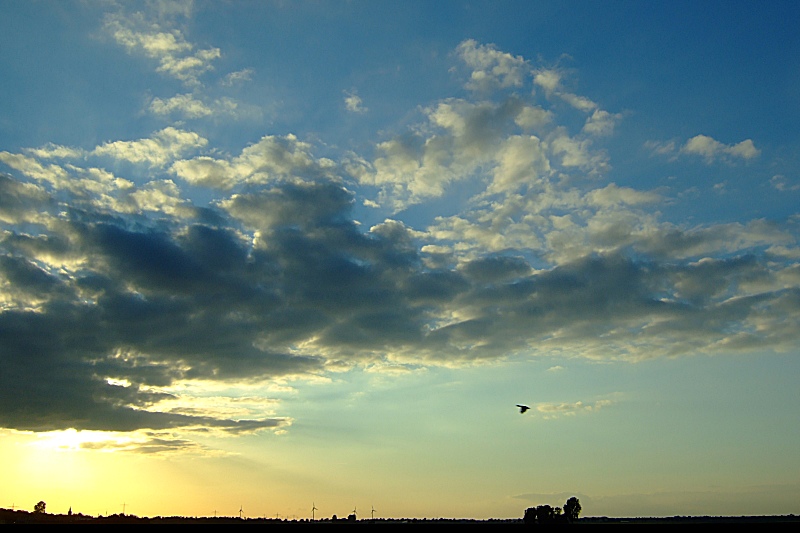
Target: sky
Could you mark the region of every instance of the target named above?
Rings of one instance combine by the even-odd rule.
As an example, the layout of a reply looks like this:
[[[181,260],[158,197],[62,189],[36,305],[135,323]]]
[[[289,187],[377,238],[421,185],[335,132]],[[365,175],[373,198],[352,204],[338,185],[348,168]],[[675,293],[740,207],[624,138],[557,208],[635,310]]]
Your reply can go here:
[[[276,517],[369,517],[520,518],[527,507],[579,498],[585,516],[759,515],[800,513],[800,105],[800,6],[795,2],[375,1],[65,1],[0,2],[0,452],[5,460],[0,507],[30,510],[42,499],[52,513]]]

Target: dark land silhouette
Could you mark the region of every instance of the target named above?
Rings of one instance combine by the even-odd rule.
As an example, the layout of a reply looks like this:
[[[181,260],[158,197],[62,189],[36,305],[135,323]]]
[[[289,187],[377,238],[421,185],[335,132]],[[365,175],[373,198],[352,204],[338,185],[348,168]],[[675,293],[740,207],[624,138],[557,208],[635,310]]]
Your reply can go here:
[[[800,517],[792,514],[771,516],[683,516],[661,517],[631,517],[627,518],[598,516],[580,517],[582,509],[578,498],[570,497],[561,508],[545,504],[527,508],[520,518],[504,519],[414,518],[359,518],[353,513],[342,519],[333,514],[330,518],[303,519],[253,518],[230,516],[199,517],[169,516],[141,517],[125,513],[103,516],[91,516],[69,510],[67,514],[51,514],[46,512],[46,503],[42,500],[35,505],[34,512],[0,508],[0,524],[228,524],[299,525],[391,524],[430,525],[516,525],[513,527],[528,527],[543,524],[574,524],[578,525],[607,524],[725,524],[731,525],[800,523]]]

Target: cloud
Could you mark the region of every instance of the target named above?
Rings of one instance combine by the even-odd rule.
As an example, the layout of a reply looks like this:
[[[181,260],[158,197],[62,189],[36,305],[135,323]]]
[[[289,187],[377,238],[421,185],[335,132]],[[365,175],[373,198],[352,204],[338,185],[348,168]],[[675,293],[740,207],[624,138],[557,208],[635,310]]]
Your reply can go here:
[[[344,101],[346,109],[350,112],[357,113],[366,113],[368,110],[363,104],[362,100],[356,93],[346,92]]]
[[[677,152],[676,140],[663,142],[659,141],[645,141],[644,147],[655,155],[673,155]]]
[[[556,95],[576,109],[586,112],[598,112],[598,107],[596,103],[586,97],[565,92],[557,92]],[[587,122],[587,124],[590,128],[597,127],[597,121],[596,118],[594,122]],[[608,122],[607,120],[603,120],[603,122]]]
[[[520,116],[526,125],[544,124],[549,115],[537,112],[535,119],[530,113],[532,109],[517,98],[508,98],[496,103],[487,101],[475,103],[464,100],[452,99],[437,103],[425,110],[427,122],[416,131],[378,144],[379,155],[357,177],[362,183],[382,187],[382,200],[398,208],[443,195],[452,184],[474,179],[477,173],[495,174],[490,192],[500,192],[538,178],[550,171],[549,154],[546,149],[555,147],[559,154],[563,152],[580,153],[581,163],[589,165],[596,160],[587,143],[571,140],[565,132],[561,134],[564,140],[545,145],[535,136],[513,136]],[[578,149],[561,148],[558,142],[578,144]],[[532,164],[528,170],[524,168],[526,161]],[[573,160],[563,156],[568,163]]]
[[[265,184],[284,179],[299,177],[312,179],[330,177],[336,163],[326,158],[317,158],[313,155],[311,144],[300,140],[292,134],[283,136],[265,136],[258,142],[243,149],[240,155],[230,159],[217,159],[207,156],[201,156],[193,159],[176,161],[170,169],[179,177],[192,184],[226,190],[241,184]]]
[[[42,187],[35,184],[20,182],[7,175],[0,174],[0,222],[8,224],[15,224],[36,221],[38,210],[54,204],[52,198]],[[1,158],[4,153],[0,153]]]
[[[486,92],[497,88],[518,87],[522,85],[524,80],[530,73],[530,68],[524,59],[499,50],[492,44],[487,45],[481,44],[474,40],[470,39],[462,42],[457,46],[456,52],[463,62],[473,70],[466,86],[470,89],[481,92]]]
[[[640,191],[627,187],[620,187],[613,183],[611,183],[603,188],[590,191],[587,196],[588,200],[592,203],[601,207],[610,207],[621,204],[634,205],[657,203],[663,199],[661,195],[657,193],[649,191]]]
[[[708,165],[718,161],[733,162],[737,160],[743,160],[748,161],[756,158],[762,153],[755,146],[752,140],[748,139],[732,145],[726,145],[708,136],[700,134],[690,139],[678,148],[675,140],[666,142],[652,141],[645,142],[645,147],[657,155],[670,155],[673,160],[679,155],[701,156]]]
[[[395,211],[445,195],[457,184],[474,188],[476,180],[491,184],[482,192],[476,193],[476,198],[497,194],[510,194],[560,174],[563,180],[577,173],[594,176],[610,169],[606,152],[595,147],[599,139],[612,135],[621,115],[606,112],[588,98],[564,91],[561,87],[565,72],[551,69],[533,69],[525,59],[500,51],[494,46],[467,39],[456,48],[457,57],[472,69],[467,87],[475,92],[474,98],[452,98],[440,100],[422,109],[422,121],[404,133],[379,143],[376,157],[349,169],[361,184],[379,187],[378,203]],[[541,107],[530,92],[517,91],[532,77],[535,85],[544,87],[548,97],[555,97],[588,114],[582,129],[576,133],[560,123],[556,110]]]
[[[572,137],[566,134],[562,128],[553,137],[549,143],[553,155],[559,156],[561,165],[565,167],[575,167],[595,173],[607,170],[608,166],[608,157],[604,152],[592,150],[592,141],[588,139]]]
[[[246,68],[241,70],[229,73],[222,79],[221,83],[225,86],[232,86],[240,84],[251,80],[254,73],[254,69],[250,68]]]
[[[782,175],[774,175],[770,180],[770,185],[778,191],[787,192],[800,190],[800,183],[793,183],[784,176]]]
[[[596,103],[587,97],[563,90],[563,81],[567,74],[564,70],[553,68],[542,68],[535,71],[533,79],[534,84],[543,88],[548,98],[557,97],[575,109],[588,113],[593,111],[594,115],[587,122],[587,126],[591,132],[592,129],[603,129],[607,127],[608,121],[611,116],[606,111],[601,111]]]
[[[190,94],[175,95],[165,100],[157,97],[153,98],[148,108],[151,112],[157,115],[169,115],[174,113],[178,113],[186,118],[197,118],[210,115],[214,111],[201,101],[196,99]]]
[[[91,153],[91,155],[104,157],[136,163],[142,163],[154,167],[162,167],[186,153],[206,146],[208,141],[196,133],[178,129],[170,126],[154,133],[153,137],[131,141],[116,141],[108,142],[96,147]]]
[[[192,412],[178,406],[170,387],[185,381],[256,381],[285,376],[314,376],[335,365],[449,365],[501,359],[522,352],[627,360],[690,353],[770,348],[780,350],[796,346],[799,314],[796,279],[757,254],[741,251],[765,244],[795,246],[793,237],[768,222],[684,232],[643,233],[626,242],[640,252],[627,257],[621,247],[613,253],[587,255],[543,269],[532,268],[527,247],[518,253],[477,254],[454,265],[426,266],[425,257],[439,249],[421,246],[430,235],[389,220],[364,233],[352,219],[353,195],[333,180],[280,181],[260,190],[237,193],[213,207],[217,214],[214,226],[188,216],[129,226],[121,216],[83,210],[29,236],[7,223],[2,238],[0,336],[4,369],[0,379],[3,395],[0,422],[4,427],[39,431],[70,428],[121,431],[208,427],[232,433],[276,426],[277,422],[236,422],[231,411]],[[14,224],[20,212],[49,208],[49,198],[39,189],[8,177],[3,180],[5,219]],[[618,209],[656,199],[652,195],[610,185],[585,195],[586,204]],[[563,413],[603,407],[599,404],[542,405],[542,413]],[[732,259],[681,261],[683,256],[725,249]],[[178,195],[173,182],[158,185],[170,198]],[[660,255],[675,258],[670,263],[655,262]]]
[[[30,154],[39,159],[51,159],[55,158],[60,159],[71,159],[85,157],[85,151],[78,149],[49,143],[42,147],[34,149],[27,149],[26,153]]]
[[[199,77],[213,68],[212,62],[222,56],[218,48],[197,49],[194,44],[187,41],[179,29],[162,29],[162,23],[147,20],[141,12],[133,14],[109,14],[106,18],[104,29],[117,43],[133,54],[139,54],[158,61],[157,71],[177,79],[190,86],[199,86]]]
[[[498,164],[494,171],[493,181],[487,190],[492,193],[516,188],[521,184],[541,179],[549,174],[551,170],[550,163],[545,148],[539,138],[532,136],[512,136],[505,140],[499,149],[496,157]]]
[[[617,122],[622,118],[622,114],[612,114],[600,109],[594,109],[592,115],[587,119],[582,132],[596,136],[606,136],[611,135]]]
[[[560,71],[553,69],[541,69],[534,72],[534,83],[544,89],[548,94],[556,91],[561,86],[562,74]]]
[[[553,114],[549,111],[543,109],[537,106],[524,106],[515,119],[516,124],[525,130],[533,130],[541,127],[549,123],[553,120]]]
[[[532,406],[535,411],[543,414],[545,419],[551,419],[560,416],[573,416],[579,413],[596,411],[609,406],[615,403],[611,400],[599,400],[591,403],[586,403],[579,401],[568,403],[540,403]]]
[[[760,151],[754,145],[752,140],[748,139],[740,142],[734,145],[726,145],[708,136],[702,135],[697,135],[687,141],[685,145],[680,149],[682,153],[697,155],[703,156],[708,163],[723,157],[739,158],[746,160],[752,159],[760,155]]]
[[[0,427],[41,432],[66,429],[148,433],[149,437],[131,447],[142,452],[191,449],[191,435],[203,431],[229,435],[287,428],[291,421],[280,415],[280,404],[247,404],[185,392],[192,387],[323,379],[329,372],[357,367],[382,370],[496,363],[518,355],[582,357],[602,361],[629,361],[690,354],[796,350],[800,333],[797,220],[753,220],[727,224],[673,225],[648,208],[668,197],[669,190],[645,190],[602,179],[611,162],[601,143],[613,118],[595,110],[569,128],[555,107],[544,109],[527,94],[512,94],[531,71],[524,60],[470,41],[459,49],[470,67],[485,73],[478,97],[442,99],[422,108],[419,122],[375,144],[374,153],[319,157],[321,148],[293,134],[267,135],[230,156],[194,132],[170,126],[141,139],[109,141],[87,151],[51,144],[17,154],[0,151],[0,160],[12,174],[0,174],[0,419]],[[464,202],[422,229],[385,214],[368,228],[356,221],[358,206],[384,204],[397,209],[440,198],[457,186]],[[600,401],[538,404],[535,412],[550,416],[596,410],[609,404]],[[146,42],[161,54],[189,51],[180,33]],[[146,168],[146,178],[135,183],[108,170],[122,160]],[[743,157],[746,149],[707,143],[715,157]],[[561,77],[540,70],[539,86],[560,92]],[[211,200],[192,200],[186,190],[197,185],[211,188]],[[192,101],[192,97],[174,102],[176,114]],[[114,439],[86,445],[114,448]]]
[[[14,154],[4,151],[0,152],[0,162],[16,170],[20,171],[26,175],[42,182],[47,182],[55,184],[62,184],[68,180],[68,173],[61,166],[54,164],[42,164],[34,158],[19,154]]]

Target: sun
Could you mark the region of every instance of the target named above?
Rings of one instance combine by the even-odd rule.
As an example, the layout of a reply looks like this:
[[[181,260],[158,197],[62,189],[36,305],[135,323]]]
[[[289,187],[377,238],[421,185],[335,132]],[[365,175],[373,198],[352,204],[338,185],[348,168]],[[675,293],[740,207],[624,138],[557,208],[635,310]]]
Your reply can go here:
[[[124,449],[137,441],[134,437],[113,432],[82,430],[71,429],[46,432],[38,434],[34,446],[51,451],[66,451],[75,452],[89,449],[109,452]]]

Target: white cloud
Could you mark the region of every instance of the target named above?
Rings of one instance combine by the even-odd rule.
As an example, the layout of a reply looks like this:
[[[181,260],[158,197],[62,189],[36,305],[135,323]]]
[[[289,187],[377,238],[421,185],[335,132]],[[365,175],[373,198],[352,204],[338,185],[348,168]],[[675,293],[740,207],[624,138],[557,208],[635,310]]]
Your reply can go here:
[[[221,160],[206,156],[200,156],[190,160],[183,160],[177,161],[172,165],[171,169],[177,176],[191,184],[225,190],[232,188],[245,177],[243,173],[238,171],[231,163],[225,160]]]
[[[487,92],[497,88],[518,87],[522,85],[525,77],[529,75],[531,71],[526,61],[520,56],[515,56],[499,50],[493,45],[483,45],[474,40],[470,39],[459,44],[456,50],[461,59],[473,70],[469,81],[466,86],[470,89],[482,92]]]
[[[348,111],[355,113],[365,113],[369,110],[365,106],[364,108],[362,100],[358,95],[353,92],[346,92],[344,102],[345,100],[345,106]]]
[[[332,169],[336,166],[333,161],[323,158],[315,158],[312,153],[312,147],[309,143],[298,140],[294,134],[283,136],[265,136],[257,143],[243,149],[240,155],[229,160],[202,156],[187,160],[176,161],[170,169],[179,177],[193,184],[227,190],[241,183],[260,184],[293,177],[309,178],[330,177]]]
[[[710,163],[721,158],[737,158],[749,160],[759,156],[761,152],[755,146],[751,139],[747,139],[733,145],[726,145],[708,136],[700,134],[690,139],[680,149],[681,153],[703,156],[708,163]]]
[[[575,167],[587,170],[591,173],[596,173],[604,171],[608,168],[608,157],[604,152],[591,150],[591,140],[570,137],[562,127],[551,140],[549,138],[549,146],[552,154],[560,157],[560,163],[565,167]]]
[[[460,99],[449,99],[425,109],[428,122],[417,127],[414,133],[389,140],[377,145],[380,153],[370,167],[359,172],[358,179],[363,183],[382,187],[382,199],[398,209],[425,199],[442,196],[453,183],[473,179],[477,172],[485,172],[487,177],[494,173],[490,169],[499,164],[507,165],[497,175],[495,188],[508,186],[507,180],[520,179],[512,174],[511,145],[504,144],[515,130],[520,116],[530,124],[544,124],[549,117],[547,113],[524,105],[522,101],[512,97],[498,103],[487,101],[473,102]],[[539,147],[527,158],[532,162],[542,160],[537,155]]]
[[[133,15],[110,15],[106,18],[105,29],[117,43],[125,47],[128,52],[140,54],[159,62],[157,70],[182,81],[188,85],[199,85],[198,77],[213,68],[212,62],[221,56],[219,48],[196,49],[194,45],[186,40],[182,32],[176,29],[162,30],[158,22],[148,22],[140,12]]]
[[[177,57],[170,55],[165,56],[160,59],[161,63],[157,71],[166,73],[190,85],[194,85],[199,83],[197,78],[201,74],[212,69],[211,62],[221,56],[221,51],[217,48],[196,51],[194,55],[182,57]]]
[[[526,130],[536,129],[550,123],[553,119],[553,114],[549,111],[543,109],[537,106],[524,106],[516,117],[515,121],[517,125]]]
[[[25,152],[31,154],[37,158],[42,159],[51,159],[55,158],[60,159],[70,159],[83,157],[86,153],[82,150],[61,145],[57,145],[52,143],[48,143],[40,148],[30,149],[25,149]]]
[[[483,194],[509,193],[518,187],[559,172],[562,180],[579,174],[596,176],[609,169],[607,153],[592,146],[596,138],[611,135],[621,115],[601,110],[591,100],[561,90],[562,72],[557,70],[532,70],[526,60],[501,51],[492,45],[481,45],[472,39],[461,43],[457,49],[458,55],[473,71],[467,87],[480,91],[479,99],[445,99],[423,109],[427,121],[412,127],[409,132],[378,144],[378,156],[370,163],[362,164],[351,173],[360,183],[379,187],[378,202],[397,210],[443,195],[457,183],[474,183],[480,180],[487,184],[485,192],[476,191],[475,197],[480,198]],[[519,88],[532,73],[536,85],[544,87],[545,91],[588,113],[584,127],[578,135],[570,135],[566,127],[553,124],[557,118],[553,112],[530,102],[530,94],[501,93],[499,102],[490,98],[490,89]]]
[[[493,180],[487,191],[492,193],[510,190],[523,183],[532,182],[547,175],[551,169],[544,147],[538,138],[534,136],[513,136],[504,141],[498,151],[496,158],[498,164],[494,171]]]
[[[12,168],[21,172],[26,175],[39,181],[46,181],[59,187],[69,180],[69,175],[61,166],[53,164],[45,165],[42,164],[34,158],[19,154],[14,154],[4,151],[0,152],[0,161]]]
[[[246,68],[239,71],[232,72],[226,75],[221,82],[224,86],[231,86],[246,82],[251,80],[254,73],[254,69],[250,68]]]
[[[181,197],[181,192],[175,183],[171,180],[159,180],[149,182],[144,186],[130,193],[130,198],[136,203],[136,209],[132,212],[146,211],[161,212],[172,215],[178,215],[184,212],[183,208],[187,205],[187,201]]]
[[[473,103],[462,100],[449,100],[426,110],[429,122],[422,129],[433,129],[436,133],[406,135],[378,144],[380,155],[372,164],[372,171],[362,173],[359,177],[362,183],[383,187],[384,199],[393,203],[396,208],[428,198],[441,196],[451,183],[468,179],[479,165],[490,162],[505,133],[519,109],[519,104],[496,105],[489,102]]]
[[[644,142],[644,147],[654,155],[667,156],[674,156],[677,150],[676,141],[651,141],[653,140]]]
[[[239,120],[247,119],[258,120],[263,116],[263,112],[259,107],[251,105],[242,105],[238,102],[228,97],[224,97],[211,101],[198,99],[193,94],[180,94],[166,99],[162,99],[157,97],[153,98],[148,106],[148,111],[156,115],[165,116],[176,116],[186,119],[196,119],[211,116],[223,116]]]
[[[177,129],[173,127],[168,127],[155,133],[151,138],[141,139],[133,141],[116,141],[105,143],[97,147],[92,151],[92,155],[101,156],[106,156],[135,163],[143,163],[155,167],[163,166],[188,152],[207,146],[208,141],[196,133]]]
[[[560,87],[562,76],[561,72],[553,69],[542,69],[536,71],[534,77],[534,83],[544,89],[547,94],[553,93]]]
[[[779,191],[785,192],[794,191],[800,190],[800,183],[791,183],[785,176],[781,175],[774,175],[770,180],[770,185],[774,188]]]
[[[606,111],[599,109],[595,109],[592,114],[587,120],[583,128],[583,132],[595,136],[607,136],[611,135],[617,122],[622,118],[622,114],[612,114]]]
[[[544,89],[546,94],[549,98],[554,96],[559,98],[574,108],[587,113],[598,109],[598,105],[593,101],[586,97],[562,90],[562,82],[565,74],[562,70],[542,68],[534,73],[534,83]]]
[[[597,104],[588,98],[571,93],[561,92],[557,92],[556,95],[558,96],[574,108],[588,113],[597,109],[598,108]]]
[[[179,114],[186,118],[199,118],[212,114],[212,110],[205,104],[201,101],[195,98],[190,94],[180,94],[167,99],[163,99],[156,97],[152,100],[149,106],[149,110],[156,115],[169,115],[175,113]]]

